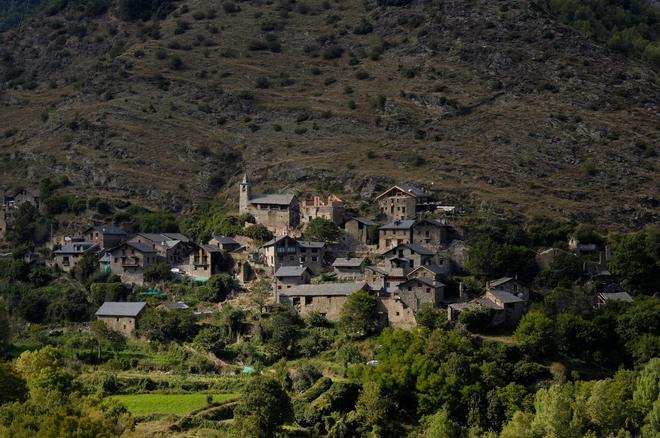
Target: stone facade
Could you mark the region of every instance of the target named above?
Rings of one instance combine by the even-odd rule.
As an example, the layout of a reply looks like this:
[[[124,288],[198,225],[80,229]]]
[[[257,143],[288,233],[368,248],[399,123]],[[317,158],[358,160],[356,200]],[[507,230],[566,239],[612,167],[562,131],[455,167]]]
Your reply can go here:
[[[72,242],[53,252],[53,258],[52,265],[60,269],[65,272],[70,272],[82,258],[88,255],[96,255],[99,249],[97,244],[90,242]]]
[[[402,302],[416,313],[421,305],[426,303],[436,307],[444,302],[444,291],[445,285],[437,280],[424,277],[412,278],[398,285],[398,290],[397,294]]]
[[[314,275],[319,275],[325,268],[327,264],[327,245],[323,242],[304,241],[300,240],[298,241],[299,251],[299,263],[310,268]]]
[[[367,290],[368,286],[363,282],[355,283],[326,283],[315,285],[304,285],[294,286],[288,289],[277,291],[277,302],[293,306],[298,312],[303,317],[313,312],[317,312],[325,316],[328,320],[335,321],[339,320],[342,308],[344,304],[350,295],[358,290]]]
[[[414,311],[403,303],[398,298],[388,296],[379,297],[378,304],[379,312],[385,317],[387,325],[393,328],[411,329],[417,326],[417,324]]]
[[[141,285],[144,281],[143,276],[144,269],[158,263],[158,257],[156,251],[145,243],[125,242],[110,250],[106,251],[100,259],[101,270],[118,275],[124,283]]]
[[[208,245],[194,245],[193,249],[188,254],[186,260],[186,264],[182,266],[186,274],[196,279],[207,279],[214,275],[221,273],[221,257],[222,255],[221,250],[214,246]]]
[[[362,279],[364,276],[364,268],[365,258],[347,257],[349,258],[338,258],[333,262],[332,266],[337,279],[341,281]]]
[[[345,221],[341,226],[343,232],[342,239],[343,242],[350,247],[360,246],[377,245],[378,243],[378,223],[365,218],[354,217]]]
[[[275,290],[278,291],[284,289],[288,289],[294,286],[310,283],[313,273],[308,267],[302,266],[286,266],[280,268],[274,275]]]
[[[433,249],[438,249],[449,241],[448,225],[443,221],[435,219],[424,219],[414,223],[412,230],[412,242]]]
[[[118,227],[110,225],[111,226],[97,226],[89,228],[83,232],[83,238],[87,241],[95,243],[102,249],[108,249],[113,248],[126,240],[128,236],[124,230]]]
[[[303,200],[300,206],[301,216],[301,223],[307,223],[316,218],[324,218],[330,220],[337,225],[341,224],[343,222],[345,210],[345,204],[343,200],[334,194],[330,194],[326,200],[323,199],[319,196]]]
[[[298,266],[300,263],[300,249],[297,241],[293,238],[289,236],[280,236],[266,243],[261,247],[259,252],[264,263],[270,270],[271,274],[275,272],[282,266]]]
[[[415,219],[420,205],[425,202],[430,198],[430,193],[418,187],[408,184],[400,184],[392,187],[381,194],[376,199],[378,203],[381,215],[389,220],[398,220]]]
[[[391,248],[404,244],[411,243],[413,238],[413,227],[416,221],[409,219],[411,220],[396,220],[379,228],[379,236],[378,249],[381,251],[385,251]]]
[[[128,337],[134,337],[136,329],[138,328],[138,319],[146,307],[146,303],[142,302],[105,302],[96,313],[97,319],[105,323],[107,327]]]
[[[239,210],[240,214],[251,214],[255,219],[256,223],[264,225],[272,232],[277,235],[284,235],[294,230],[300,224],[300,211],[298,199],[294,195],[284,194],[251,194],[251,187],[246,174],[239,187]]]
[[[186,264],[190,254],[193,249],[194,245],[189,238],[182,234],[178,233],[138,233],[127,241],[131,242],[144,244],[152,247],[157,253],[159,261],[165,262],[174,267]]]

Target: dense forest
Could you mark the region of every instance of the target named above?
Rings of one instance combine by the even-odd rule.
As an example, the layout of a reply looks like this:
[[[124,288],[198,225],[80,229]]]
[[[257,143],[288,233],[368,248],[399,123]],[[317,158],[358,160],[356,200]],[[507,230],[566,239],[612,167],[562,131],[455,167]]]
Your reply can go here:
[[[614,50],[620,51],[629,56],[636,57],[656,66],[660,66],[660,7],[655,3],[643,0],[539,0],[538,4],[548,10],[561,21],[571,26],[586,35]]]

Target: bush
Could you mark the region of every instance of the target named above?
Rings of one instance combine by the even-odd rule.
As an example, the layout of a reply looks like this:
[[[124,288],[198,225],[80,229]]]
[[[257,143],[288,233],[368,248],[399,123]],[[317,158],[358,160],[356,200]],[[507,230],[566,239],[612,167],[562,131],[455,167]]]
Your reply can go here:
[[[344,52],[344,50],[341,46],[335,45],[328,47],[323,51],[323,55],[322,55],[324,59],[328,60],[340,58]]]
[[[359,24],[354,27],[353,32],[354,34],[359,35],[364,35],[372,32],[373,30],[373,25],[369,22],[366,19],[362,18]]]
[[[259,77],[256,81],[255,86],[256,88],[261,89],[267,89],[271,87],[271,84],[267,77]]]
[[[179,56],[173,56],[170,61],[170,68],[173,70],[179,71],[184,69],[184,64],[182,60]]]

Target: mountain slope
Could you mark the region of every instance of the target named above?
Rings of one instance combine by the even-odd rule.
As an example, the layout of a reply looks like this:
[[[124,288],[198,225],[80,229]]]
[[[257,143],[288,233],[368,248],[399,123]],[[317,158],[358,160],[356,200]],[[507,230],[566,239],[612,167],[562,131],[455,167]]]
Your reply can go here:
[[[68,175],[74,190],[89,190],[178,210],[230,186],[245,165],[264,189],[307,189],[319,181],[340,186],[350,193],[368,194],[380,182],[408,180],[432,184],[443,200],[468,199],[530,214],[544,213],[635,227],[658,219],[658,160],[655,149],[660,137],[660,89],[657,71],[599,46],[554,21],[527,1],[496,2],[459,0],[413,3],[399,7],[353,1],[263,2],[220,3],[206,0],[175,2],[176,10],[157,23],[125,20],[121,2],[94,19],[79,2],[49,17],[39,17],[1,36],[0,73],[5,79],[0,97],[1,186],[24,186],[49,175]]]

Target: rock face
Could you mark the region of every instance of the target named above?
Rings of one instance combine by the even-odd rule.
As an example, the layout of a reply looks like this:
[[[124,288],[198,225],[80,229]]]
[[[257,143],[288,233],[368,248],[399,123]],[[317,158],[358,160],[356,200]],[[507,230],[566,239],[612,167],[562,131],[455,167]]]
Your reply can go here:
[[[0,37],[0,187],[36,184],[42,177],[65,174],[80,193],[91,191],[176,210],[227,189],[233,196],[240,171],[247,167],[262,190],[315,190],[325,186],[368,198],[394,181],[424,182],[438,190],[442,199],[466,198],[523,213],[568,216],[632,227],[659,220],[658,197],[657,145],[660,138],[660,78],[652,68],[613,53],[554,21],[526,1],[499,2],[456,0],[388,6],[362,1],[286,3],[241,2],[240,11],[227,13],[210,0],[177,3],[178,9],[159,22],[126,21],[117,16],[115,4],[102,16],[91,18],[72,6],[52,16],[38,16]],[[371,23],[373,31],[356,30],[363,19]]]

